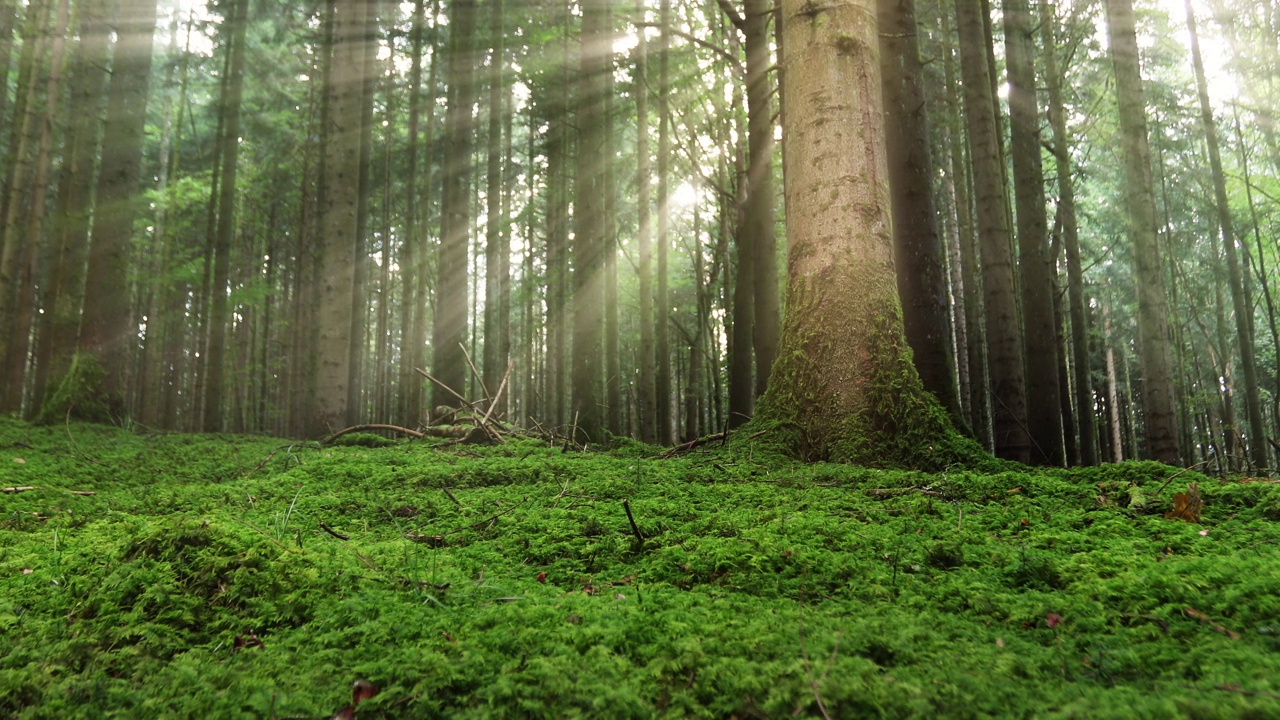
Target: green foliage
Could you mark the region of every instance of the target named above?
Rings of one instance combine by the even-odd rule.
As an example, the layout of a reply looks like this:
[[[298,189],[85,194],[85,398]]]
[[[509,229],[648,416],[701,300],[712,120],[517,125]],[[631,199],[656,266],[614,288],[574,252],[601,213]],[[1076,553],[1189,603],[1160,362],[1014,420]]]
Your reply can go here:
[[[492,446],[443,446],[433,441],[398,441],[385,447],[293,445],[245,436],[136,435],[96,424],[44,428],[0,418],[2,484],[38,488],[0,496],[0,715],[7,717],[322,717],[347,704],[352,680],[367,679],[382,692],[359,706],[356,717],[700,717],[818,715],[818,696],[832,717],[1268,717],[1280,712],[1280,576],[1276,575],[1280,486],[1273,482],[1220,482],[1188,472],[1162,487],[1175,470],[1149,462],[1084,470],[907,472],[790,462],[743,442],[707,446],[670,460],[631,442],[608,454],[571,453],[530,440]],[[1205,501],[1203,526],[1162,519],[1173,495],[1194,479]],[[637,545],[621,501],[628,500],[644,542]]]

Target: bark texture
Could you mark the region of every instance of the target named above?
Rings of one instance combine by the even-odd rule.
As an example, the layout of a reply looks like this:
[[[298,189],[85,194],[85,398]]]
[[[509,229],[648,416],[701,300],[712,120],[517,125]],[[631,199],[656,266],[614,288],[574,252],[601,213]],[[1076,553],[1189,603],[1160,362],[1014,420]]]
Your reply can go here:
[[[776,432],[787,450],[806,459],[922,467],[946,466],[966,444],[957,438],[940,406],[923,390],[904,337],[894,268],[889,186],[882,117],[876,10],[873,0],[839,0],[818,6],[804,0],[784,0],[782,10],[787,81],[783,89],[785,198],[788,209],[788,305],[780,353],[756,418]]]
[[[1139,307],[1139,349],[1142,371],[1142,403],[1148,454],[1154,459],[1170,464],[1179,464],[1180,458],[1173,393],[1171,347],[1172,340],[1157,231],[1153,181],[1143,85],[1141,77],[1132,0],[1106,0],[1107,28],[1115,74],[1126,181],[1124,196],[1127,213]]]

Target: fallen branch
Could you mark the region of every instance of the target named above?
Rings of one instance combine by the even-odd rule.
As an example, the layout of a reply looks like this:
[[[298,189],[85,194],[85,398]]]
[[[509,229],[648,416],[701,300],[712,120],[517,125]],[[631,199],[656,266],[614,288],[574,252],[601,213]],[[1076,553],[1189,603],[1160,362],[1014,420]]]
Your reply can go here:
[[[474,416],[471,420],[495,441],[501,441],[502,439],[500,435],[485,424],[480,418],[487,417],[477,406],[458,393],[452,388],[420,368],[414,368],[414,370],[426,378],[451,394],[472,411]]]
[[[1156,492],[1155,495],[1159,495],[1172,481],[1181,475],[1189,471],[1206,464],[1212,461],[1212,458],[1195,464],[1183,469],[1167,478],[1166,480]]]
[[[69,490],[68,493],[79,496],[92,496],[96,495],[96,491]]]
[[[676,446],[663,453],[662,458],[667,459],[690,451],[701,446],[718,440],[723,441],[727,440],[729,432],[727,431],[694,439]]]
[[[638,545],[642,546],[644,542],[644,538],[635,521],[629,505],[629,500],[624,499],[623,504],[632,532],[636,539]]]
[[[346,541],[350,540],[349,536],[340,533],[335,530],[322,521],[320,521],[319,524],[320,528],[330,535],[340,540]]]
[[[12,487],[0,488],[0,492],[14,494],[40,489],[38,486],[16,486]]]
[[[465,510],[465,508],[461,502],[452,494],[448,487],[442,485],[441,488],[445,495],[460,508]]]
[[[336,432],[322,440],[321,443],[326,445],[331,443],[338,438],[350,433],[363,431],[380,430],[392,431],[418,439],[424,438],[424,433],[400,426],[385,424],[363,424],[346,428]]]

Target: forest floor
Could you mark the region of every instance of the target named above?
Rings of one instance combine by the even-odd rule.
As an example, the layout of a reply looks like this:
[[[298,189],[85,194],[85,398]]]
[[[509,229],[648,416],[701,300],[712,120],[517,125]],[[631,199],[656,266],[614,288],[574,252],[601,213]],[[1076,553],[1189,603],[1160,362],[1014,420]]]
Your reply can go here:
[[[300,717],[831,717],[1280,717],[1280,484],[1269,478],[1214,479],[1156,464],[1133,463],[1083,470],[916,473],[791,462],[763,455],[744,440],[665,458],[659,449],[624,442],[604,452],[581,452],[530,439],[489,446],[348,436],[332,446],[247,436],[161,434],[82,424],[42,427],[0,420],[0,717]]]

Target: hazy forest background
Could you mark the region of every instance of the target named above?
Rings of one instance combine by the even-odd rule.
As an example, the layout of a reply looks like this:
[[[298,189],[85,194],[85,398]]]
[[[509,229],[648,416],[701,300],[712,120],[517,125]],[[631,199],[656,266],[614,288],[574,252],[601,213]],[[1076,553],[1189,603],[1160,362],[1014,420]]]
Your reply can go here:
[[[460,404],[449,389],[517,424],[600,441],[606,432],[666,445],[735,427],[750,418],[779,349],[787,239],[782,174],[778,11],[768,0],[415,0],[0,0],[0,362],[0,410],[55,423],[96,410],[67,402],[76,377],[105,391],[96,417],[166,429],[317,437],[358,422],[421,426],[435,406]],[[908,336],[924,384],[977,440],[1003,457],[1056,466],[1149,458],[1222,471],[1276,466],[1280,416],[1276,296],[1280,255],[1280,4],[1274,0],[1134,1],[1141,78],[1123,42],[1130,1],[883,0],[878,8],[886,114],[866,120],[886,134],[894,200],[896,270]]]

